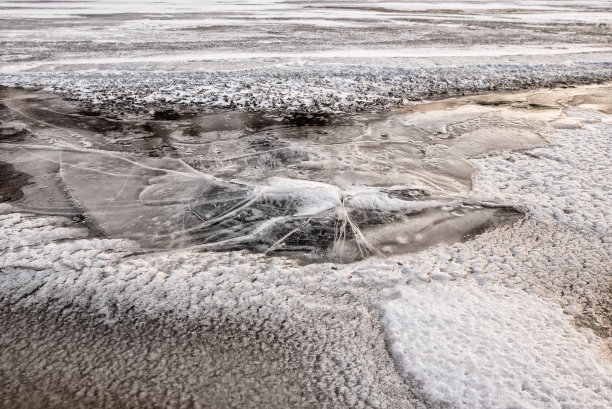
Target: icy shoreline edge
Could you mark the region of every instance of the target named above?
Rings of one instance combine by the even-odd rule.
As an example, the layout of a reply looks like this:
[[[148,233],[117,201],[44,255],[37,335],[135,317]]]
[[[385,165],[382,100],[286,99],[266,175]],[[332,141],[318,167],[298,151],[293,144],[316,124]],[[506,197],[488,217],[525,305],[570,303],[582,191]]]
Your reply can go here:
[[[316,113],[343,113],[388,110],[406,105],[413,101],[495,92],[504,92],[528,89],[605,83],[612,80],[612,63],[599,63],[543,64],[536,65],[494,64],[401,68],[330,64],[321,66],[308,63],[297,66],[282,66],[232,71],[141,71],[107,70],[26,72],[0,75],[0,85],[12,87],[41,88],[57,93],[66,98],[80,101],[106,111],[125,110],[135,112],[143,112],[153,109],[177,108],[182,110],[217,111],[226,109],[275,113],[293,112]]]

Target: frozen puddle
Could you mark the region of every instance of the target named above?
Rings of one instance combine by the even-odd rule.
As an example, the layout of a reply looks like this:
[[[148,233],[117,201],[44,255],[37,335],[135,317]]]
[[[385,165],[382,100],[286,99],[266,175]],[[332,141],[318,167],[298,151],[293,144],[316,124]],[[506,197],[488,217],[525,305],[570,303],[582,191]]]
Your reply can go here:
[[[42,92],[1,88],[0,125],[0,160],[16,177],[7,182],[12,194],[2,196],[23,211],[44,214],[73,216],[76,223],[86,223],[95,234],[136,240],[144,250],[195,248],[210,250],[250,249],[259,252],[294,255],[308,261],[351,261],[371,255],[390,255],[412,252],[440,243],[450,243],[463,240],[490,227],[521,217],[521,213],[500,203],[484,203],[472,195],[470,158],[512,149],[527,149],[546,144],[544,136],[556,126],[568,126],[560,100],[589,102],[597,105],[609,89],[585,87],[546,93],[547,99],[535,92],[505,96],[461,98],[411,107],[390,113],[344,116],[295,114],[283,117],[233,111],[213,114],[163,111],[137,117],[104,115]]]

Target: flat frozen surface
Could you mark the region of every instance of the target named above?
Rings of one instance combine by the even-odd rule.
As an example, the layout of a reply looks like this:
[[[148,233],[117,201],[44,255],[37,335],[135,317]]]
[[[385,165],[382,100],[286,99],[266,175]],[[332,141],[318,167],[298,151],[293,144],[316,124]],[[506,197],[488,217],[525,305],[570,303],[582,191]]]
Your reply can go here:
[[[393,60],[414,61],[439,57],[448,62],[448,57],[496,57],[500,63],[510,56],[610,52],[608,24],[612,23],[612,13],[609,2],[510,1],[496,2],[475,1],[461,3],[445,1],[427,2],[303,2],[276,0],[252,1],[159,1],[142,0],[128,3],[121,1],[90,2],[68,1],[42,2],[0,1],[0,41],[3,51],[0,67],[4,72],[30,69],[57,70],[57,66],[95,64],[99,69],[129,67],[128,63],[140,63],[146,67],[148,63],[182,62],[180,65],[161,65],[166,69],[177,70],[188,61],[200,61],[199,68],[210,67],[210,61],[236,59],[227,69],[243,69],[269,63],[291,64],[309,60],[319,62],[326,58],[343,58],[360,64],[367,58],[383,59],[383,65]]]

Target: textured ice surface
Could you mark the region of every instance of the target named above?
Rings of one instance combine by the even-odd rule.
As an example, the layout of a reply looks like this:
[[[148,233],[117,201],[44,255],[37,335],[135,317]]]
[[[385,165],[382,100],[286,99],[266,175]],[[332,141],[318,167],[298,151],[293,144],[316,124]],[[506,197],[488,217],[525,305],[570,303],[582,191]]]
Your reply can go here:
[[[552,87],[572,83],[578,84],[611,81],[612,67],[608,61],[583,62],[585,56],[579,56],[575,59],[534,64],[502,64],[498,62],[486,64],[458,64],[447,66],[441,63],[432,67],[409,64],[371,67],[366,65],[335,62],[331,64],[309,62],[244,70],[224,70],[176,72],[163,71],[164,67],[151,67],[152,71],[111,71],[98,72],[93,65],[76,72],[28,72],[16,74],[0,74],[0,82],[5,85],[25,87],[42,87],[77,100],[88,102],[97,109],[140,112],[178,106],[183,108],[236,109],[249,111],[304,112],[348,112],[387,109],[408,105],[411,101],[443,96],[515,90],[540,86]]]
[[[24,215],[7,205],[0,205],[0,325],[3,329],[0,338],[0,369],[13,375],[0,378],[0,397],[5,407],[146,407],[155,406],[189,408],[196,404],[202,407],[221,408],[230,407],[267,408],[304,406],[426,408],[402,375],[397,372],[385,347],[377,310],[373,308],[369,291],[359,289],[334,274],[330,264],[299,267],[290,260],[242,252],[207,253],[190,251],[164,252],[148,255],[137,254],[138,245],[132,241],[84,238],[85,231],[68,218]],[[29,393],[19,392],[27,385]]]
[[[410,100],[508,90],[593,83],[611,80],[610,1],[393,2],[181,1],[0,2],[0,84],[43,87],[84,103],[79,105],[40,91],[3,96],[0,125],[0,199],[12,203],[0,207],[0,374],[0,406],[14,408],[223,407],[339,407],[347,408],[550,407],[610,407],[611,294],[610,255],[610,87],[491,95],[410,106]],[[372,247],[390,257],[370,257],[356,264],[299,264],[281,256],[284,250],[307,251],[355,224],[368,243],[351,249],[338,238],[331,251],[358,254]],[[247,238],[277,257],[241,251],[205,252],[216,239],[233,246]],[[366,112],[400,106],[409,108],[392,114],[360,115],[347,122],[330,112]],[[524,211],[522,221],[494,227],[507,206]],[[195,250],[182,248],[211,240]]]
[[[521,407],[609,407],[610,361],[603,344],[610,340],[610,292],[609,191],[609,115],[581,109],[561,109],[555,104],[583,103],[607,112],[610,94],[593,86],[587,90],[574,89],[476,97],[475,112],[482,114],[482,106],[511,106],[525,118],[573,124],[546,135],[552,146],[470,159],[478,170],[467,193],[470,199],[518,205],[528,213],[525,221],[493,229],[462,244],[440,245],[407,257],[374,258],[348,265],[316,264],[301,266],[290,260],[243,252],[204,253],[184,250],[140,255],[138,241],[92,238],[82,219],[23,214],[13,205],[2,205],[0,221],[0,301],[3,329],[1,367],[19,376],[2,378],[5,401],[43,405],[51,399],[83,406],[145,405],[153,400],[164,406],[182,407],[214,397],[219,406],[268,407],[308,405],[350,407],[466,407],[502,407],[509,401]],[[450,109],[456,101],[445,101],[442,115],[439,106],[418,106],[437,120],[428,125],[416,111],[400,115],[401,122],[436,132],[439,142],[458,142],[470,128],[463,102]],[[386,195],[418,203],[423,191],[388,188]],[[396,372],[383,342],[383,328],[401,373]],[[62,128],[50,127],[38,143],[53,135],[69,138]],[[1,145],[26,144],[31,136],[26,132]],[[361,190],[364,208],[382,197]],[[286,180],[272,179],[268,192],[285,187]],[[384,328],[380,327],[378,306],[384,307]],[[492,123],[482,118],[475,123],[480,130]],[[173,190],[148,190],[154,198]],[[128,139],[125,156],[135,148]],[[187,171],[176,165],[169,174]],[[11,121],[11,131],[25,128]],[[30,392],[26,397],[18,392],[27,386]],[[516,117],[505,118],[516,126]]]
[[[1,114],[6,123],[1,157],[23,174],[27,183],[16,186],[24,196],[14,203],[23,210],[43,214],[86,216],[91,228],[108,237],[132,238],[148,249],[197,247],[211,250],[248,249],[307,255],[312,260],[350,261],[374,254],[389,255],[413,252],[441,242],[459,241],[495,225],[518,218],[519,213],[501,203],[481,202],[470,197],[472,168],[467,158],[512,149],[524,149],[547,144],[544,136],[554,129],[546,122],[560,116],[560,105],[525,116],[523,108],[458,99],[445,103],[423,104],[389,114],[337,115],[299,114],[280,116],[233,112],[210,114],[176,111],[159,111],[123,120],[87,110],[47,93],[5,89]],[[574,90],[567,95],[582,95],[584,91]]]

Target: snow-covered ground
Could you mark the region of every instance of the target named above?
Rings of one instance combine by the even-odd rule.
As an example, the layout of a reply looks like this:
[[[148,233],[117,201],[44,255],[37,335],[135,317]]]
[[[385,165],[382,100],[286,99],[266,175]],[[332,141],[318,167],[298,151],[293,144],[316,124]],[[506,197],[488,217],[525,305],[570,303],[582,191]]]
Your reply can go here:
[[[474,179],[474,195],[491,195],[527,209],[528,216],[524,222],[483,235],[467,243],[437,249],[403,260],[402,280],[408,284],[400,290],[400,297],[385,306],[385,328],[393,354],[407,372],[423,380],[425,389],[438,398],[466,408],[510,407],[609,407],[612,398],[610,352],[612,324],[610,315],[612,282],[610,228],[612,209],[610,158],[610,116],[570,109],[568,115],[587,123],[582,129],[560,129],[550,136],[551,147],[475,160],[478,171]],[[594,337],[592,332],[574,328],[576,324],[586,325],[602,338]]]
[[[0,88],[0,402],[0,407],[115,407],[552,408],[612,408],[612,171],[612,86],[611,7],[609,1],[394,2],[188,1],[117,1],[0,2],[0,84],[28,89]]]
[[[73,72],[34,72],[0,75],[0,79],[4,85],[28,87],[43,87],[71,98],[91,103],[95,107],[108,110],[144,111],[178,105],[185,108],[236,109],[251,111],[346,112],[389,109],[410,104],[411,101],[427,98],[487,92],[515,90],[537,86],[552,86],[612,81],[612,65],[607,62],[578,62],[583,58],[588,60],[592,54],[575,56],[562,63],[515,64],[449,65],[434,67],[423,67],[413,63],[407,63],[407,68],[398,67],[316,63],[312,62],[241,70],[203,72],[133,71],[89,71],[96,64],[84,66],[85,71]]]
[[[555,304],[524,292],[502,287],[484,288],[476,284],[455,283],[451,284],[432,283],[407,286],[400,291],[401,298],[386,304],[385,327],[391,352],[404,370],[422,382],[425,391],[457,408],[493,408],[516,407],[543,408],[608,408],[612,401],[612,366],[603,356],[604,347],[599,339],[587,331],[576,330]]]

